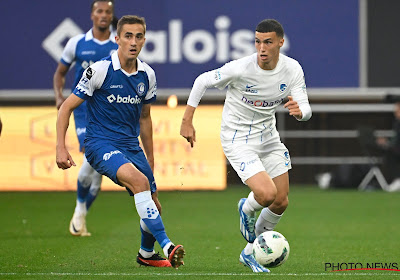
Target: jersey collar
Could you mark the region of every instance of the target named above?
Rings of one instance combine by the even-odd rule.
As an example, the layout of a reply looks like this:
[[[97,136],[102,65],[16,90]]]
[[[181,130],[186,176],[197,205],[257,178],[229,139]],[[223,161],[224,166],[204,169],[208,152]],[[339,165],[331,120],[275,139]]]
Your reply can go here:
[[[97,39],[93,37],[92,27],[85,35],[85,41],[89,41],[92,40],[99,44],[104,44],[108,42],[109,41],[111,41],[115,43],[115,32],[112,31],[111,30],[109,39],[104,41],[100,41]]]
[[[111,58],[113,66],[114,71],[120,70],[127,74],[121,67],[120,61],[118,55],[118,51],[115,51],[111,56]],[[142,62],[137,58],[137,72],[129,74],[128,75],[136,74],[139,71],[145,71],[144,67]]]

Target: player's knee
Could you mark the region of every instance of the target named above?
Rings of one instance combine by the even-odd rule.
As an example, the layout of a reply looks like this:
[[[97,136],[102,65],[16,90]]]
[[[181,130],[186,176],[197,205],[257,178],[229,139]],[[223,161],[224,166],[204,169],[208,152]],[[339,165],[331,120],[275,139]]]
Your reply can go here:
[[[126,183],[126,187],[132,191],[133,193],[137,193],[150,190],[150,186],[147,178],[145,175],[141,174],[142,175],[137,176],[133,178],[133,177],[127,182]]]
[[[277,198],[273,203],[274,209],[280,213],[283,213],[286,209],[288,207],[289,201],[288,197],[286,195],[285,197]]]
[[[277,193],[277,192],[276,188],[270,188],[266,189],[263,189],[256,194],[257,193],[254,193],[256,201],[261,205],[265,207],[271,205],[274,201],[276,197]]]

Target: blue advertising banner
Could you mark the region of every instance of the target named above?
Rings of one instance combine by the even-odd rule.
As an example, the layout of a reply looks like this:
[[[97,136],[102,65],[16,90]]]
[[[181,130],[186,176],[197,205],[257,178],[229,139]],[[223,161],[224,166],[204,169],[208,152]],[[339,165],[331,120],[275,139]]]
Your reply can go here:
[[[358,87],[359,83],[358,0],[303,0],[257,1],[205,0],[199,1],[165,0],[132,1],[115,0],[116,15],[135,14],[145,17],[147,22],[146,44],[140,57],[155,69],[159,88],[190,88],[195,78],[201,73],[221,66],[230,60],[239,58],[254,52],[254,29],[258,22],[266,18],[274,18],[281,22],[285,30],[285,43],[282,52],[298,60],[303,67],[308,87]],[[45,0],[38,1],[6,0],[2,2],[2,15],[0,19],[3,41],[0,45],[3,65],[0,70],[1,80],[0,89],[52,89],[52,78],[65,43],[71,37],[77,34],[86,32],[92,25],[90,18],[90,0],[65,0],[61,1]],[[69,75],[68,82],[72,84],[72,75]]]

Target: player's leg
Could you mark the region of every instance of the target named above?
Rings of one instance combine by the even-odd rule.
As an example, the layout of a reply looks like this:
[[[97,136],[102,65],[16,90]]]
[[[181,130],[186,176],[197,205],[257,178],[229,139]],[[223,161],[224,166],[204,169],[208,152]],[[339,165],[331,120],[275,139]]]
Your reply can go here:
[[[70,223],[69,229],[71,234],[77,236],[88,236],[91,235],[87,232],[86,227],[87,203],[87,198],[91,184],[92,184],[92,179],[93,173],[97,173],[90,165],[87,161],[86,157],[83,155],[83,163],[81,167],[78,175],[77,184],[77,196],[76,205],[73,216]]]
[[[268,183],[264,182],[264,186],[270,186],[271,180],[276,192],[274,200],[263,209],[256,223],[255,230],[255,235],[257,236],[263,232],[264,227],[273,229],[280,219],[284,210],[285,210],[288,204],[289,181],[288,176],[288,170],[291,168],[289,154],[286,148],[282,147],[266,155],[262,160],[263,165],[269,178],[274,178],[272,179],[268,179]],[[252,266],[248,265],[247,263],[253,263],[256,261],[250,262],[251,258],[248,258],[246,263],[246,259],[242,255],[249,256],[252,254],[253,242],[249,242],[243,250],[240,258],[241,262],[252,268],[253,272],[262,272],[256,265]],[[257,184],[255,188],[253,182],[245,182],[248,183],[257,191]],[[257,179],[256,182],[263,181],[257,177],[252,178]],[[265,201],[266,205],[270,201]]]
[[[86,207],[88,211],[94,201],[96,199],[101,187],[102,179],[102,175],[98,173],[98,172],[94,170],[93,175],[92,173],[91,180],[92,182],[90,186],[89,191],[86,197]]]
[[[149,182],[146,176],[142,173],[131,163],[126,163],[119,168],[117,172],[117,178],[119,182],[133,193],[137,212],[144,223],[160,245],[166,257],[167,256],[173,267],[178,267],[183,264],[184,251],[183,246],[179,245],[175,246],[170,240],[166,234],[164,225],[156,205],[152,199]]]
[[[239,200],[238,207],[240,219],[240,230],[244,238],[249,242],[253,242],[256,236],[255,232],[256,212],[269,205],[274,200],[276,193],[276,189],[272,180],[267,173],[259,157],[257,150],[250,145],[238,145],[228,142],[222,142],[224,152],[231,165],[243,182],[249,187],[251,191],[247,198],[243,198]]]
[[[247,198],[242,198],[239,202],[238,206],[240,215],[241,217],[240,221],[241,229],[242,234],[247,241],[251,243],[255,240],[256,236],[255,230],[256,216],[256,212],[271,204],[274,200],[276,195],[276,188],[274,183],[266,171],[261,171],[247,179],[245,182],[247,184],[251,191]]]
[[[90,233],[88,233],[86,228],[87,200],[87,196],[89,192],[90,187],[92,183],[92,174],[96,171],[90,166],[84,154],[83,159],[83,163],[81,167],[78,175],[77,184],[77,198],[75,210],[69,226],[69,230],[72,235],[79,236],[90,236]],[[75,127],[79,145],[80,152],[84,152],[85,150],[84,142],[86,133],[86,126],[87,122],[86,117],[86,103],[84,102],[78,107],[74,110],[74,115]]]
[[[241,199],[242,202],[244,200],[242,211],[249,217],[253,217],[251,220],[251,228],[250,225],[248,231],[251,235],[249,236],[252,238],[245,238],[248,242],[246,246],[242,251],[239,258],[240,262],[252,269],[252,271],[257,273],[262,272],[269,272],[269,270],[260,265],[254,258],[252,254],[253,243],[257,235],[256,226],[256,217],[255,219],[256,212],[271,204],[275,199],[277,194],[277,190],[274,182],[271,178],[266,171],[262,171],[250,177],[245,183],[250,187],[251,191],[247,199]],[[239,214],[240,212],[240,206],[239,208]]]
[[[285,173],[273,178],[273,180],[277,188],[277,194],[276,198],[272,204],[262,210],[257,220],[256,225],[256,234],[257,236],[263,232],[273,230],[280,220],[289,203],[288,195],[289,193],[289,179],[288,172]]]

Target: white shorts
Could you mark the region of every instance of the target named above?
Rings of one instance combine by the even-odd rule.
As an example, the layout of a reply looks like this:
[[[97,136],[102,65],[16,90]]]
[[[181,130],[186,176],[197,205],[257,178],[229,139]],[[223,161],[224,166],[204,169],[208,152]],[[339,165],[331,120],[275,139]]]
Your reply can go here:
[[[241,145],[223,142],[222,145],[225,155],[241,179],[244,184],[247,179],[262,171],[266,171],[271,178],[274,178],[287,172],[291,169],[291,163],[288,150],[283,143],[278,143],[268,147],[268,148],[257,145],[247,145],[239,144]]]

